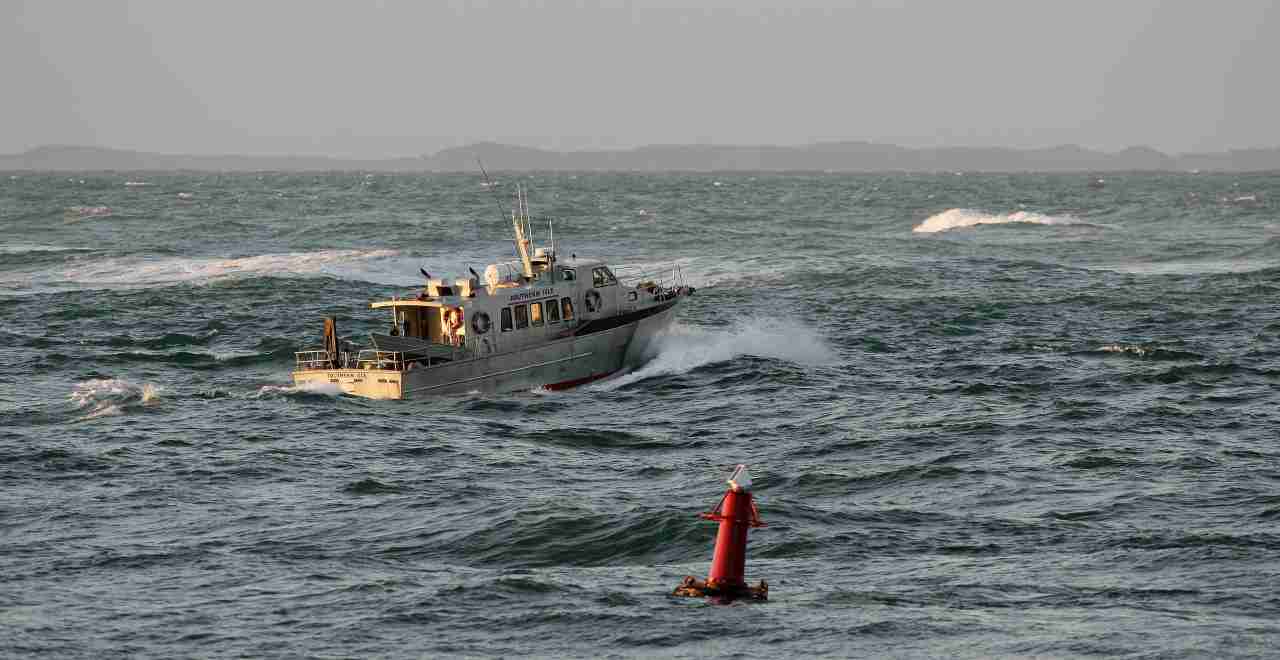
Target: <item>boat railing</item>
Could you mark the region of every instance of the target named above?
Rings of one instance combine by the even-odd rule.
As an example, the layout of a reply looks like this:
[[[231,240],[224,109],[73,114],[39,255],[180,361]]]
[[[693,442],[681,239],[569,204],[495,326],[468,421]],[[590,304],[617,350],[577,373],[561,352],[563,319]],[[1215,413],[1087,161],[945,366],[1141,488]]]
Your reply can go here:
[[[358,352],[356,363],[359,369],[370,369],[404,371],[407,364],[404,353],[397,351],[385,351],[373,349],[364,349]]]
[[[357,351],[341,351],[335,355],[325,350],[320,349],[295,352],[295,360],[298,371],[337,369],[369,369],[404,370],[408,362],[403,353],[394,351],[382,351],[371,349],[364,349]]]
[[[329,369],[335,367],[335,361],[332,354],[328,351],[324,350],[308,350],[295,352],[296,369],[300,371]]]
[[[629,271],[634,267],[622,266],[615,268],[615,274],[626,286],[638,288],[645,285],[650,284],[663,289],[677,289],[686,285],[679,263],[673,263],[671,266],[651,269],[635,273]]]

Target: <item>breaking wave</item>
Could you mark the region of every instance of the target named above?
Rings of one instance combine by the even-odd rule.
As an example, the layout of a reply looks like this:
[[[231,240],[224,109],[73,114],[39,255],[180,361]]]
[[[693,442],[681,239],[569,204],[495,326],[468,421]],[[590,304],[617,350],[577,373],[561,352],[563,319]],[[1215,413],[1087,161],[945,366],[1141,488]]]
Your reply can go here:
[[[916,233],[934,233],[981,225],[1019,223],[1045,225],[1064,225],[1095,226],[1071,216],[1054,216],[1031,212],[1021,211],[1005,214],[991,214],[983,211],[955,208],[931,216],[911,230]]]
[[[77,384],[69,397],[75,407],[86,412],[84,419],[92,419],[98,417],[120,415],[130,408],[152,404],[158,400],[161,388],[146,383],[138,385],[122,379],[94,379]]]
[[[765,319],[751,319],[739,322],[727,329],[713,329],[675,324],[652,339],[640,357],[647,360],[639,369],[594,385],[592,389],[611,390],[653,377],[689,372],[705,365],[733,360],[741,355],[780,360],[808,366],[822,366],[839,360],[824,338],[812,329],[794,322]]]
[[[37,254],[70,252],[86,252],[93,251],[94,248],[60,246],[52,245],[17,243],[16,244],[0,245],[0,254],[11,255],[20,255],[33,253]]]
[[[88,263],[80,267],[64,270],[62,274],[68,282],[85,285],[122,286],[126,287],[193,282],[208,282],[247,276],[286,275],[309,277],[327,276],[386,284],[411,284],[417,281],[415,265],[398,263],[399,251],[380,249],[376,250],[325,250],[314,252],[271,254],[234,258],[112,258]]]

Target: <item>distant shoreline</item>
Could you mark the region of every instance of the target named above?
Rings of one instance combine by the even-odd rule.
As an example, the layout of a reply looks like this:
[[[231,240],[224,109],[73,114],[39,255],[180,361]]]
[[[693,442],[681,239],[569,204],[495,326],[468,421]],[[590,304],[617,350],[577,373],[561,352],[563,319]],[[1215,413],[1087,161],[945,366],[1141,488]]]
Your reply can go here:
[[[1280,171],[1280,147],[1169,155],[1147,147],[1133,147],[1112,153],[1068,145],[1037,149],[955,147],[915,149],[868,142],[834,142],[791,147],[745,146],[659,145],[631,149],[561,152],[485,142],[443,150],[428,156],[379,159],[353,159],[318,156],[264,156],[164,154],[85,146],[43,146],[15,155],[0,155],[0,172],[151,171],[241,172],[292,171],[321,172],[344,171],[422,173],[476,172],[478,159],[491,171],[590,173],[599,172],[658,173],[766,172],[775,173],[922,173],[945,172],[991,173],[1229,172]]]

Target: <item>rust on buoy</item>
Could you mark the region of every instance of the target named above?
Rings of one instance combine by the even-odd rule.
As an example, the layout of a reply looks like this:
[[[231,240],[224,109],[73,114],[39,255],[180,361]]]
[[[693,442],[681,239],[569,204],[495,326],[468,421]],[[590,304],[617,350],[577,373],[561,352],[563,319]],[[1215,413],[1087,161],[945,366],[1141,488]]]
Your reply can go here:
[[[741,599],[768,600],[768,584],[762,580],[755,586],[748,585],[744,578],[748,528],[766,526],[761,520],[751,493],[751,480],[745,465],[738,465],[728,481],[728,488],[717,506],[710,511],[700,514],[701,518],[719,522],[712,563],[707,579],[703,581],[687,575],[672,595],[692,597],[711,597],[727,601]]]

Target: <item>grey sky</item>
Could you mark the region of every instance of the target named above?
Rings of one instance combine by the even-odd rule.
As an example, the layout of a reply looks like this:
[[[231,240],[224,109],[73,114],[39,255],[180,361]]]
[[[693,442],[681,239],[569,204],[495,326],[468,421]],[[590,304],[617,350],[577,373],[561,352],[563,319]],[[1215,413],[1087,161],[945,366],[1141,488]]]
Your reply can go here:
[[[0,1],[0,154],[50,143],[95,145],[174,153],[322,153],[362,156],[410,155],[482,139],[553,148],[622,147],[654,143],[789,144],[861,138],[913,146],[962,145],[1044,146],[1065,143],[1112,149],[1144,143],[1169,152],[1280,145],[1280,12],[1265,0],[951,1],[896,1],[825,3],[634,3],[597,7],[597,3],[247,2]]]

